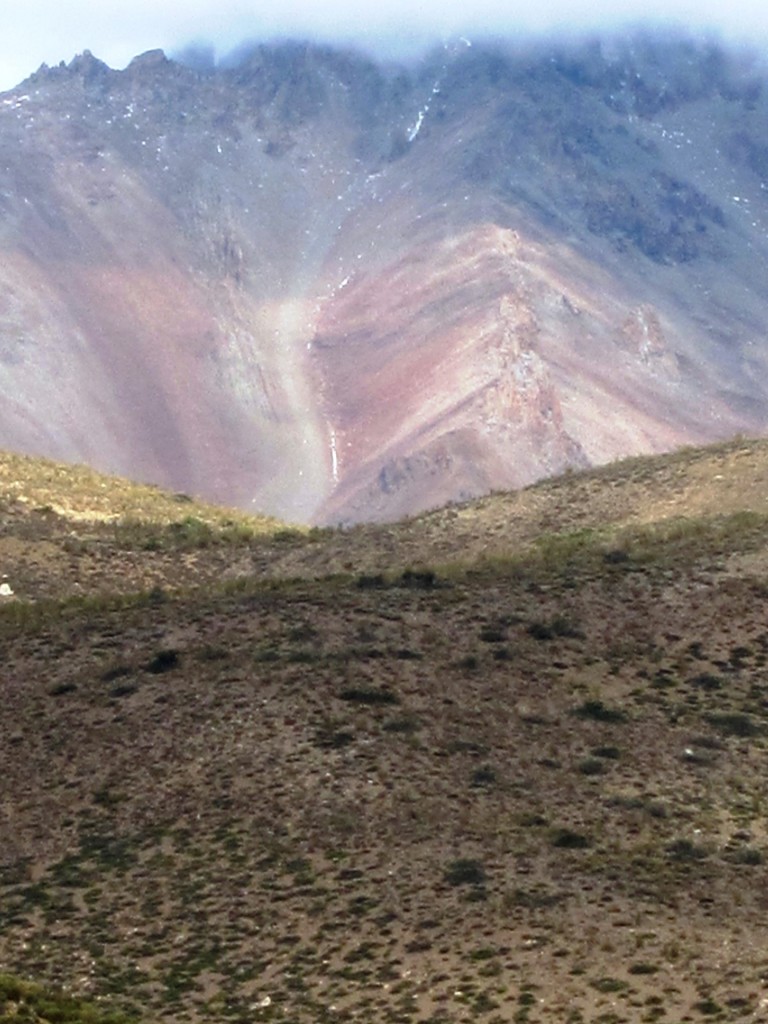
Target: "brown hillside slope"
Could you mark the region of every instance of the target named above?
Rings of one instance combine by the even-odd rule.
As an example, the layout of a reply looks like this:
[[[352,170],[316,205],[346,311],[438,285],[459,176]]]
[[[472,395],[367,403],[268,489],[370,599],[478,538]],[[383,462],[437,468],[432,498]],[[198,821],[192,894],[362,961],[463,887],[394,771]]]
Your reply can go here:
[[[483,560],[512,559],[549,545],[589,539],[606,547],[631,541],[631,529],[686,517],[725,515],[745,511],[764,513],[768,499],[768,441],[739,438],[721,445],[623,461],[595,470],[569,474],[522,489],[448,507],[391,525],[363,525],[344,530],[300,530],[266,517],[250,516],[97,473],[93,470],[8,454],[0,455],[0,504],[4,522],[0,536],[2,568],[20,598],[62,597],[74,593],[130,592],[158,587],[178,589],[221,580],[325,576],[336,573],[382,573],[459,563],[467,566]]]
[[[0,968],[103,996],[150,1019],[199,1021],[538,1022],[762,1019],[766,1004],[766,830],[763,784],[768,764],[766,517],[754,509],[763,445],[740,443],[581,476],[402,525],[404,538],[423,526],[422,566],[403,572],[393,530],[365,531],[268,540],[267,570],[328,547],[327,565],[334,568],[346,539],[358,553],[367,537],[374,571],[295,579],[252,576],[211,586],[211,566],[254,558],[253,538],[217,543],[213,529],[197,547],[166,526],[145,534],[122,584],[139,582],[145,564],[166,567],[167,584],[147,593],[6,602],[0,611],[3,670],[0,685]],[[492,550],[509,555],[440,568],[453,526],[499,516],[503,502],[534,504],[526,542]],[[168,554],[192,550],[203,587],[173,592]],[[83,557],[108,541],[92,524],[69,520],[69,540],[81,537]],[[125,564],[123,539],[111,527],[116,591]],[[558,533],[535,540],[534,523],[547,507]],[[708,465],[728,477],[730,502],[718,501]],[[638,494],[645,508],[674,511],[665,524],[637,511]],[[3,513],[5,538],[30,520]],[[457,532],[451,552],[466,555],[465,536]],[[38,522],[63,524],[48,512]]]

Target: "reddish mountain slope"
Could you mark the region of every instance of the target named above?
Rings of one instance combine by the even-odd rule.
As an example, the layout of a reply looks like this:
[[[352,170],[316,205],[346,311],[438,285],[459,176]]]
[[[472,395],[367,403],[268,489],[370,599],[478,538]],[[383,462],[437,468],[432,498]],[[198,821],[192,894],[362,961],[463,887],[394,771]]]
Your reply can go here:
[[[95,466],[293,519],[324,521],[394,517],[496,487],[518,485],[563,468],[766,428],[765,272],[768,255],[768,138],[763,79],[718,49],[636,40],[543,53],[464,47],[445,49],[408,72],[380,68],[362,58],[295,45],[257,49],[237,68],[195,72],[151,52],[115,73],[86,53],[66,67],[43,69],[0,102],[0,444]]]

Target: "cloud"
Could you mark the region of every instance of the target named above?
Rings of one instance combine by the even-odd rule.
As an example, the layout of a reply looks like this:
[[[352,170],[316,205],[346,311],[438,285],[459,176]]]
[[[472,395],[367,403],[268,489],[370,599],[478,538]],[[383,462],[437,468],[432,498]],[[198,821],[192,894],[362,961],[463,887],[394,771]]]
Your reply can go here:
[[[220,56],[245,41],[292,35],[391,49],[412,50],[451,35],[519,34],[616,28],[627,23],[645,21],[701,29],[717,29],[737,39],[768,42],[768,8],[754,0],[736,0],[727,6],[720,0],[559,0],[480,0],[457,11],[436,0],[380,0],[371,6],[356,0],[281,0],[279,4],[241,0],[66,0],[21,0],[5,23],[0,41],[0,89],[12,87],[43,63],[55,64],[87,49],[114,67],[124,67],[134,55],[157,46],[171,53],[195,42],[213,45]]]

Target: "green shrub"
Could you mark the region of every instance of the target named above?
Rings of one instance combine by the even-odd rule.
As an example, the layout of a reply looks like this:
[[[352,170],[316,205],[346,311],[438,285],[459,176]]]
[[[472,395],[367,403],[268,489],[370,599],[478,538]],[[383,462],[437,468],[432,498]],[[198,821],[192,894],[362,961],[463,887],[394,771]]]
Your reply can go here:
[[[323,749],[341,749],[351,744],[355,738],[355,733],[336,720],[329,718],[322,722],[315,734],[315,743]]]
[[[585,849],[591,846],[591,840],[585,835],[567,828],[556,829],[552,836],[552,845],[557,848],[572,850],[580,850]]]
[[[375,589],[384,589],[387,585],[384,575],[380,574],[365,574],[358,577],[355,584],[358,589],[366,590]]]
[[[696,676],[691,680],[691,684],[696,687],[708,691],[718,690],[722,688],[723,682],[722,677],[706,672]]]
[[[154,656],[146,666],[147,671],[154,674],[162,674],[180,666],[180,657],[178,652],[174,649],[162,649]]]
[[[109,696],[112,698],[120,698],[129,696],[138,691],[138,687],[136,684],[128,683],[122,683],[112,688],[109,692]]]
[[[404,713],[383,723],[382,727],[384,731],[397,734],[411,735],[422,729],[422,723],[418,716],[412,713]]]
[[[706,719],[712,726],[725,735],[742,738],[750,738],[761,734],[765,731],[763,725],[755,721],[749,714],[738,712],[723,712],[706,715]]]
[[[640,976],[647,975],[652,975],[658,973],[659,969],[657,965],[644,962],[638,962],[630,965],[628,969],[629,974]]]
[[[401,575],[398,581],[399,586],[411,589],[433,589],[437,584],[437,577],[435,572],[431,570],[418,570],[406,569]]]
[[[343,690],[339,695],[341,699],[347,702],[373,706],[380,705],[391,705],[399,703],[399,699],[396,694],[390,690],[382,688],[351,687]]]
[[[480,638],[483,642],[490,643],[502,643],[506,638],[506,634],[504,630],[498,627],[486,626],[480,630]]]
[[[538,640],[551,640],[558,637],[583,638],[583,633],[565,617],[559,615],[548,621],[537,620],[530,623],[527,628],[529,635]]]
[[[480,664],[479,658],[473,654],[465,656],[457,661],[456,664],[459,668],[470,671],[474,671],[478,669]]]
[[[188,516],[179,522],[170,524],[168,528],[169,533],[179,545],[193,547],[207,547],[213,542],[214,532],[210,525],[195,516]]]
[[[71,682],[64,682],[53,687],[49,692],[51,696],[62,696],[76,691],[77,689],[76,683]]]
[[[695,843],[689,839],[685,838],[681,838],[670,843],[666,848],[667,854],[675,860],[687,862],[706,859],[709,855],[708,850],[704,847]]]
[[[732,863],[739,865],[750,866],[758,866],[764,863],[764,857],[762,851],[754,847],[744,846],[728,851],[725,858]]]
[[[293,528],[282,528],[275,531],[272,536],[272,539],[279,544],[294,545],[301,543],[305,537],[300,530]]]
[[[602,993],[614,993],[623,991],[628,988],[628,983],[621,979],[610,977],[603,977],[591,980],[590,984],[593,988]]]
[[[123,678],[131,674],[131,668],[123,664],[118,664],[103,672],[100,678],[104,682],[112,682],[118,679]]]
[[[620,759],[621,755],[620,749],[614,746],[598,746],[591,751],[594,757],[612,760],[616,760]]]
[[[703,1015],[706,1016],[720,1016],[723,1012],[723,1007],[710,997],[707,997],[694,1004],[693,1008]]]
[[[497,776],[495,771],[491,766],[485,765],[478,768],[473,772],[471,780],[471,786],[480,788],[492,786],[497,780]]]
[[[621,710],[608,707],[600,700],[595,699],[591,699],[586,701],[576,709],[574,713],[580,717],[606,723],[620,723],[627,721],[627,715]]]
[[[478,886],[483,884],[486,879],[486,871],[481,861],[475,859],[461,858],[450,863],[445,869],[444,876],[446,883],[452,886],[474,885]]]

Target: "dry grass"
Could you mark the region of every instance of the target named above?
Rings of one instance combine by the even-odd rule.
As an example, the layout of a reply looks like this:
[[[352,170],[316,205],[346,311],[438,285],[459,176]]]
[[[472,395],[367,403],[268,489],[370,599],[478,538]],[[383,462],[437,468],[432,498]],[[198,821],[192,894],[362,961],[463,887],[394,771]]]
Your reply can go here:
[[[149,1020],[188,1021],[535,1022],[758,1021],[768,1005],[765,778],[768,767],[768,705],[764,683],[768,654],[765,521],[748,501],[728,507],[704,497],[719,515],[682,519],[679,495],[705,492],[704,466],[726,467],[733,495],[740,466],[750,494],[764,446],[742,443],[560,481],[396,527],[258,540],[249,536],[149,551],[128,546],[121,536],[73,527],[86,549],[114,561],[113,596],[73,596],[62,571],[59,596],[0,607],[4,652],[0,721],[0,968],[102,997]],[[491,541],[483,552],[465,551],[459,526],[501,521],[503,504],[532,507],[526,543]],[[290,567],[339,566],[339,549],[370,542],[346,572],[309,578],[268,578]],[[629,513],[629,495],[640,487],[647,507],[673,510],[657,522]],[[160,589],[129,593],[150,563],[166,572]],[[425,530],[418,562],[444,568],[405,572],[416,530]],[[545,507],[561,509],[547,537],[532,532]],[[184,586],[172,588],[171,565],[190,554]],[[239,571],[214,586],[213,569],[230,561]],[[512,537],[522,518],[507,514]],[[9,536],[26,520],[8,520]]]
[[[4,452],[0,457],[0,568],[20,599],[34,601],[168,588],[179,589],[243,574],[237,555],[249,553],[247,569],[250,574],[254,558],[278,562],[284,552],[303,540],[316,540],[321,532],[291,527],[274,519],[209,505],[182,494],[169,494],[157,488],[98,473],[84,466],[71,466]]]
[[[632,458],[608,466],[551,479],[513,493],[498,493],[475,501],[451,506],[389,526],[361,526],[328,536],[326,543],[308,550],[296,549],[279,571],[305,575],[341,571],[372,572],[410,565],[460,563],[471,565],[480,560],[516,556],[540,546],[542,536],[573,535],[587,531],[609,544],[620,531],[678,519],[717,516],[752,511],[762,514],[768,506],[768,441],[738,439],[708,448],[683,450],[666,455]]]
[[[269,533],[282,526],[277,520],[264,516],[249,515],[240,511],[221,508],[198,500],[186,494],[170,494],[157,487],[103,474],[83,465],[73,465],[3,451],[0,455],[0,499],[8,511],[15,503],[28,510],[47,511],[74,523],[137,522],[164,525],[175,523],[186,517],[194,517],[213,527],[241,525],[256,533]]]

